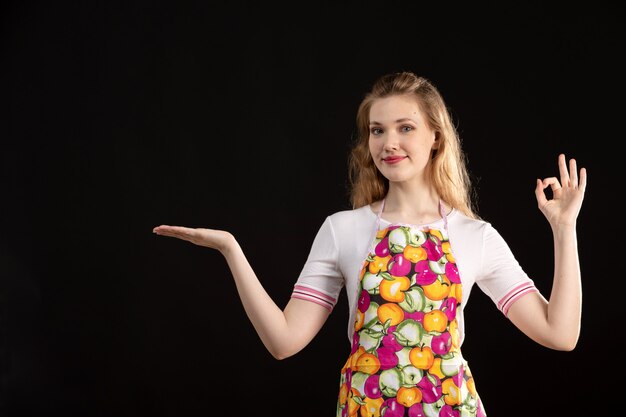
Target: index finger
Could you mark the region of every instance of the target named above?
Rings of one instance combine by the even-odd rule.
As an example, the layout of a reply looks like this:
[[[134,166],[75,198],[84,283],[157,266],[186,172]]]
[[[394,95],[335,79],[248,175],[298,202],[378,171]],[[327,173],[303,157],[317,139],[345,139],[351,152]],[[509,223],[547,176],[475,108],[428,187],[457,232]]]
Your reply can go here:
[[[565,155],[562,152],[558,157],[558,163],[560,175],[561,183],[561,185],[565,187],[570,185],[570,175],[568,172]]]
[[[154,228],[153,232],[159,235],[174,237],[185,239],[192,237],[195,231],[196,230],[191,228],[178,226],[161,225]]]
[[[578,185],[578,176],[576,160],[572,157],[569,162],[570,176],[571,185],[575,187],[579,186]]]

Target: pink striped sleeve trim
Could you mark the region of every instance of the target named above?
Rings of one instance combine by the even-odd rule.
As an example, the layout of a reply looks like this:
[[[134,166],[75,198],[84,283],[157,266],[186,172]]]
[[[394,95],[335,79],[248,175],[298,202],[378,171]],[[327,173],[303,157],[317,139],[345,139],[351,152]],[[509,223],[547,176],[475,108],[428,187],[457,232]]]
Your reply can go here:
[[[291,297],[305,300],[313,302],[322,306],[328,309],[328,310],[332,310],[336,303],[336,299],[321,292],[312,288],[298,284],[294,286],[294,288]]]
[[[538,290],[533,283],[525,282],[515,287],[511,290],[502,298],[498,304],[498,308],[503,312],[505,316],[508,314],[509,309],[513,304],[517,300],[522,296],[529,293],[534,292],[538,292]]]

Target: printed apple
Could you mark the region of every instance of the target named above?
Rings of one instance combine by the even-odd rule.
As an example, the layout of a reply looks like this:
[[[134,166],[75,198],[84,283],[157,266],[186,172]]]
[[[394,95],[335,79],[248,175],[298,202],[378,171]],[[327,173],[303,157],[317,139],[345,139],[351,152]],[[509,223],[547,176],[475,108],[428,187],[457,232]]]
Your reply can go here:
[[[461,391],[459,387],[455,384],[452,378],[447,378],[442,381],[442,391],[445,403],[451,406],[459,406],[461,403]]]
[[[369,306],[370,302],[370,295],[366,290],[362,290],[358,301],[358,310],[364,313],[366,312]]]
[[[371,352],[379,347],[384,336],[384,332],[382,324],[376,324],[368,328],[362,330],[357,334],[359,334],[360,344],[366,351]]]
[[[348,369],[355,369],[356,365],[356,362],[360,355],[361,355],[366,352],[365,348],[363,346],[359,346],[357,350],[357,351],[350,355],[347,362],[345,366]]]
[[[374,295],[378,294],[379,290],[379,286],[384,277],[381,275],[367,271],[364,274],[363,278],[361,282],[362,289],[366,290],[370,294]]]
[[[398,362],[397,367],[401,369],[405,366],[411,365],[410,356],[411,347],[403,347],[402,350],[396,351],[396,355],[398,358]]]
[[[444,355],[449,352],[452,345],[452,339],[450,333],[446,331],[438,335],[433,335],[431,342],[431,347],[433,351],[436,355]]]
[[[389,247],[392,253],[402,253],[405,248],[409,242],[410,237],[407,228],[403,227],[398,227],[390,232],[388,236],[389,238]]]
[[[438,244],[444,240],[442,230],[438,229],[431,229],[427,231],[429,237],[434,240]]]
[[[415,264],[414,270],[416,274],[415,276],[415,280],[418,285],[428,285],[433,283],[437,279],[437,275],[430,267],[428,260],[421,260]]]
[[[440,409],[438,417],[460,417],[460,414],[459,410],[454,410],[450,405],[446,404],[445,404]]]
[[[389,228],[384,228],[378,230],[375,237],[375,242],[377,242],[379,241],[386,236],[389,230]]]
[[[441,382],[440,378],[435,375],[431,374],[427,372],[417,385],[421,389],[422,393],[423,402],[428,403],[432,403],[436,402],[440,399],[442,395],[442,391]]]
[[[368,267],[368,271],[371,273],[376,274],[387,271],[387,267],[388,263],[391,259],[391,255],[387,255],[389,256],[383,257],[373,256],[369,262]],[[369,260],[371,257],[366,258]]]
[[[353,328],[354,326],[354,331],[356,332],[360,331],[363,327],[364,321],[364,313],[363,313],[359,310],[357,310],[355,314],[355,318]]]
[[[395,351],[393,352],[403,349],[403,346],[398,343],[395,338],[395,335],[392,333],[396,330],[396,326],[390,326],[387,330],[387,332],[385,336],[383,336],[382,343],[383,346],[391,348]]]
[[[370,301],[368,308],[364,314],[364,319],[363,328],[368,328],[379,322],[378,321],[378,309],[380,306],[379,304],[373,301]]]
[[[378,319],[380,323],[382,323],[385,329],[392,326],[395,326],[404,320],[405,313],[399,305],[393,302],[388,302],[380,305],[377,312]]]
[[[439,240],[435,238],[430,237],[425,240],[422,246],[426,250],[427,254],[429,260],[437,262],[443,257],[443,251],[440,244],[434,240]]]
[[[455,319],[457,311],[457,301],[455,297],[446,297],[448,298],[444,299],[440,307],[440,310],[444,311],[446,316],[448,319],[448,321],[452,321]]]
[[[431,348],[425,344],[421,346],[417,346],[411,349],[409,353],[409,358],[412,365],[420,369],[425,370],[429,369],[433,365],[434,359],[434,354]]]
[[[420,380],[422,379],[423,375],[423,371],[412,365],[407,365],[402,368],[403,382],[403,386],[413,386],[417,385]]]
[[[436,403],[423,403],[423,410],[422,408],[425,417],[439,417],[439,412],[441,408],[441,406],[439,403],[435,402]]]
[[[395,398],[389,398],[384,401],[381,407],[381,415],[388,417],[404,417],[405,407],[399,403]]]
[[[389,262],[388,267],[388,271],[391,275],[396,276],[405,276],[411,271],[412,267],[411,261],[406,258],[402,253],[396,253]]]
[[[413,263],[417,263],[421,260],[427,259],[427,254],[425,249],[420,246],[413,246],[413,244],[408,244],[404,249],[402,253],[406,259]]]
[[[375,252],[376,256],[383,258],[389,255],[390,255],[389,244],[389,238],[390,237],[386,236],[377,243],[375,248]]]
[[[442,356],[441,359],[441,370],[443,374],[448,377],[452,377],[459,374],[460,371],[462,371],[462,360],[459,354],[450,353]]]
[[[401,405],[408,408],[417,403],[421,402],[422,396],[421,391],[415,386],[402,386],[398,391],[396,399]]]
[[[380,417],[380,410],[384,402],[383,398],[371,398],[366,396],[363,401],[363,403],[360,407],[360,417]]]
[[[379,383],[380,377],[379,373],[374,375],[369,375],[365,382],[363,391],[367,397],[372,398],[378,398],[382,396],[382,392]]]
[[[347,402],[348,404],[348,413],[347,411],[348,416],[356,416],[359,409],[363,402],[361,398],[361,394],[356,389],[352,388],[349,393]]]
[[[423,289],[419,286],[414,286],[404,292],[404,299],[398,304],[405,312],[411,313],[423,310],[425,303],[425,298]]]
[[[461,283],[457,265],[455,263],[451,262],[447,262],[445,265],[445,274],[452,283]]]
[[[359,356],[356,362],[355,370],[359,372],[363,372],[371,375],[375,374],[379,371],[380,367],[380,362],[378,358],[372,353],[366,352]]]
[[[446,242],[442,242],[442,249],[445,255],[445,257],[449,262],[456,263],[455,258],[452,252],[450,242],[448,241],[444,241]]]
[[[432,283],[427,285],[423,285],[422,288],[426,299],[435,300],[444,300],[449,295],[451,291],[451,287],[450,282],[445,275],[438,275],[438,278]]]
[[[409,234],[409,243],[413,246],[422,246],[423,244],[426,240],[426,233],[423,231],[415,228],[411,228]]]
[[[445,263],[447,262],[444,257],[439,261],[437,261],[429,260],[428,263],[431,270],[438,275],[444,275],[445,273]]]
[[[380,296],[386,300],[390,302],[397,303],[404,301],[405,297],[404,291],[408,290],[410,285],[410,280],[408,277],[399,275],[390,275],[389,278],[385,278],[380,282],[379,288]],[[408,263],[410,269],[410,263]]]
[[[432,375],[435,375],[441,379],[444,379],[446,376],[442,373],[441,368],[441,362],[442,360],[440,356],[436,356],[434,359],[433,364],[429,370],[428,368],[428,373]]]
[[[423,320],[423,324],[425,331],[430,333],[437,334],[446,330],[448,325],[448,321],[447,317],[444,311],[437,309],[425,313]]]
[[[351,380],[349,385],[353,388],[355,388],[358,392],[363,393],[365,392],[365,384],[367,380],[370,376],[369,374],[362,372],[356,371],[352,373]]]
[[[378,347],[376,350],[376,355],[380,362],[380,369],[389,369],[395,367],[398,363],[398,357],[396,356],[394,348],[390,347]]]
[[[440,309],[442,304],[443,300],[433,300],[426,297],[425,300],[425,305],[423,311],[427,312]]]
[[[361,286],[364,290],[373,295],[378,294],[378,287],[383,279],[382,275],[373,273],[368,271],[363,275],[363,279],[361,281]]]
[[[402,322],[398,324],[394,333],[395,337],[399,344],[406,346],[414,346],[418,345],[421,341],[425,331],[421,324],[415,320],[411,319],[407,319]]]
[[[424,412],[423,408],[423,404],[421,402],[419,403],[414,404],[408,408],[408,417],[426,417],[426,415]]]
[[[403,379],[401,371],[397,367],[381,371],[379,378],[379,385],[382,392],[386,397],[395,397],[399,388],[402,386]]]

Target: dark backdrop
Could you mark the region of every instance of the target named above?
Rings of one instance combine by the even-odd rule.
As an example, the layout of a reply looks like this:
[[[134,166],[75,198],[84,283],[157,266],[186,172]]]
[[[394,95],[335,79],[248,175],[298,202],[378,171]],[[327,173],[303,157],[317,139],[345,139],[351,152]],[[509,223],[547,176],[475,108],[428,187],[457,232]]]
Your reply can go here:
[[[584,298],[582,334],[573,352],[555,352],[533,343],[512,326],[476,286],[466,310],[467,336],[463,347],[490,417],[541,416],[602,416],[601,410],[621,409],[622,346],[617,339],[623,319],[623,230],[618,201],[623,181],[621,157],[624,84],[624,11],[609,1],[549,8],[538,2],[516,5],[429,6],[422,2],[248,4],[239,2],[5,2],[1,8],[2,120],[0,234],[2,391],[1,416],[333,416],[340,371],[350,347],[345,332],[348,311],[344,294],[319,336],[297,355],[279,362],[268,354],[245,315],[225,261],[217,252],[151,233],[153,226],[167,224],[224,229],[234,233],[264,286],[279,306],[285,306],[320,225],[328,214],[349,208],[346,164],[357,105],[373,80],[385,72],[408,69],[430,78],[442,91],[459,128],[478,195],[479,213],[499,230],[540,290],[548,297],[552,278],[552,240],[548,224],[536,207],[534,178],[558,175],[556,159],[561,151],[589,170],[589,184],[578,227]]]

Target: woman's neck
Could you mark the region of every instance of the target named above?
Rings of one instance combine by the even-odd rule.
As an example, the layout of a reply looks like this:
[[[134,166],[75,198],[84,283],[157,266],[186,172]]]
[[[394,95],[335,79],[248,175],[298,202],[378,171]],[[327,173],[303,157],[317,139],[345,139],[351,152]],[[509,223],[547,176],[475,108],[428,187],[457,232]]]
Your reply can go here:
[[[390,184],[390,188],[385,198],[385,205],[381,216],[390,221],[394,221],[415,224],[419,224],[431,222],[439,219],[441,216],[439,208],[440,198],[434,188],[414,188],[408,191],[399,187],[394,187],[394,184]]]

